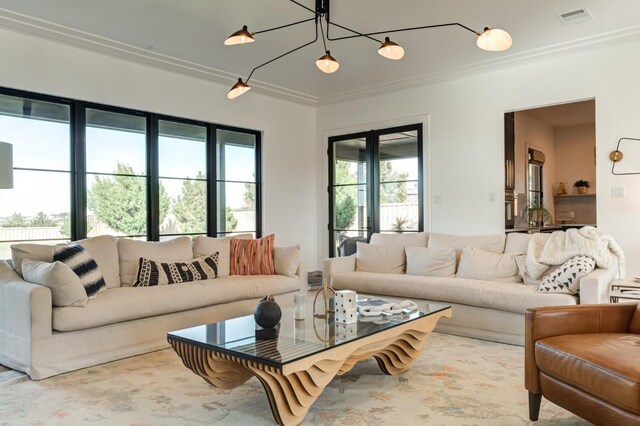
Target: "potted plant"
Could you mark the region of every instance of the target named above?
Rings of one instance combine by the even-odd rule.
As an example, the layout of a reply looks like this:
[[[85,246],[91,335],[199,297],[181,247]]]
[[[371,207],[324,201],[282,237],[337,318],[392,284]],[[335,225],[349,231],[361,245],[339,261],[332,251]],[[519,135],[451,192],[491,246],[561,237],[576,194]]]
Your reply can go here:
[[[532,202],[527,205],[525,209],[522,210],[523,217],[526,219],[531,227],[543,227],[545,223],[549,223],[553,220],[549,209],[538,203]]]
[[[579,180],[574,183],[574,187],[578,188],[577,189],[577,193],[580,194],[585,194],[590,186],[590,185],[589,181],[583,180]]]

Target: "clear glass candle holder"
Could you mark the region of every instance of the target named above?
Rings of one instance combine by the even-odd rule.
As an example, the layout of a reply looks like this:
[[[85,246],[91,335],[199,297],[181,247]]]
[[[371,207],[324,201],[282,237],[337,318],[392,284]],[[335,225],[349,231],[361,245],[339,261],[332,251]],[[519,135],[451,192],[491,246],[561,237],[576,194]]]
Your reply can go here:
[[[294,316],[295,320],[304,320],[306,316],[306,312],[305,308],[306,302],[306,292],[298,292],[294,294]]]

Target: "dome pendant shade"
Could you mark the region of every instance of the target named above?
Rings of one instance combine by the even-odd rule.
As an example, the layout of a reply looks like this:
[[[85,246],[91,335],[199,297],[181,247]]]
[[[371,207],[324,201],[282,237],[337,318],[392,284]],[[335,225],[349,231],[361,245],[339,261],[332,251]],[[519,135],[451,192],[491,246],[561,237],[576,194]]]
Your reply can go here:
[[[337,71],[339,67],[339,63],[331,56],[329,51],[326,51],[326,54],[318,59],[316,62],[317,67],[323,72],[329,74]]]
[[[512,44],[512,38],[506,31],[499,29],[493,29],[486,27],[482,33],[478,36],[477,43],[478,47],[484,50],[497,52],[506,50],[510,48]]]
[[[233,45],[250,43],[255,42],[255,40],[252,35],[248,31],[246,24],[242,29],[237,31],[232,34],[225,40],[224,45]]]
[[[401,46],[394,42],[389,39],[389,37],[385,37],[385,41],[383,42],[378,50],[379,54],[384,57],[391,60],[398,60],[403,58],[404,54],[404,50]]]
[[[228,93],[228,99],[234,99],[240,96],[250,90],[251,90],[251,88],[247,83],[243,82],[241,78],[239,78],[237,83],[233,85],[231,89]]]

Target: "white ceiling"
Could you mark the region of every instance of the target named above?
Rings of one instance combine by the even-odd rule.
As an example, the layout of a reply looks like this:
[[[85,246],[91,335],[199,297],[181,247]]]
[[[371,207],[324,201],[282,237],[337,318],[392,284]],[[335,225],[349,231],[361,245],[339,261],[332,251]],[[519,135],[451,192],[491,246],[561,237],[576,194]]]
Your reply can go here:
[[[459,28],[452,27],[393,34],[392,39],[404,47],[406,54],[401,61],[389,61],[377,54],[378,44],[366,39],[329,42],[329,48],[341,65],[336,74],[324,75],[315,66],[315,60],[324,53],[321,41],[256,71],[250,82],[256,90],[309,103],[322,102],[398,88],[498,65],[573,47],[582,47],[640,36],[640,0],[395,0],[332,0],[331,17],[333,21],[363,32],[454,22],[458,22],[479,31],[486,26],[505,29],[513,36],[513,46],[509,51],[498,53],[482,51],[476,47],[474,34]],[[249,45],[227,47],[222,44],[228,35],[244,25],[255,31],[311,17],[311,13],[287,0],[30,0],[0,0],[0,26],[50,37],[126,57],[169,67],[230,85],[239,77],[246,78],[252,68],[313,38],[315,25],[309,23],[256,36],[257,42]],[[556,15],[584,7],[588,8],[595,19],[581,24],[564,25]],[[315,0],[297,0],[313,9]],[[333,37],[347,34],[332,30]]]
[[[522,111],[553,128],[575,126],[589,124],[595,124],[595,100],[576,102],[526,110]]]

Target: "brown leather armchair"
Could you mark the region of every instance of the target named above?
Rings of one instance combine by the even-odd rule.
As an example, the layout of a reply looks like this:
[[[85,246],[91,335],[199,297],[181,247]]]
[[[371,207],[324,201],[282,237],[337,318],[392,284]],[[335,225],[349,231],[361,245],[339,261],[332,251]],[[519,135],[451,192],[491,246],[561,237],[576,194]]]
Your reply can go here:
[[[538,419],[542,396],[582,418],[597,425],[640,425],[640,304],[603,304],[536,308],[528,310],[526,314],[525,347],[525,387],[529,392],[529,415],[532,422]]]

